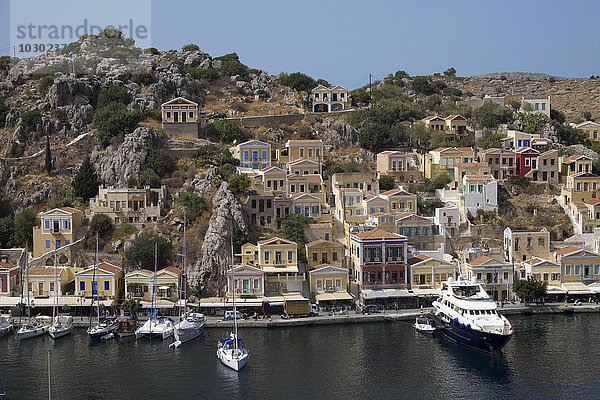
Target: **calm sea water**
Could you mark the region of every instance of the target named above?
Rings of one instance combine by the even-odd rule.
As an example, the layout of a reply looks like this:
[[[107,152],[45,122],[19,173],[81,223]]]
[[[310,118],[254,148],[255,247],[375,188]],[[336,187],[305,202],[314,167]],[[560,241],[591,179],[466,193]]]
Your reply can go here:
[[[500,356],[490,356],[460,347],[449,342],[416,333],[409,324],[396,322],[281,329],[248,329],[240,331],[252,354],[247,368],[238,374],[222,366],[215,355],[216,342],[227,330],[209,329],[203,338],[175,350],[168,348],[169,341],[150,340],[116,340],[90,345],[84,329],[78,329],[70,336],[55,342],[48,336],[19,343],[15,335],[0,340],[0,373],[9,399],[47,399],[47,349],[53,352],[53,374],[52,391],[54,399],[340,399],[493,399],[507,398],[528,399],[600,399],[600,387],[596,367],[600,352],[596,338],[600,328],[600,314],[567,316],[554,315],[510,317],[517,332]]]

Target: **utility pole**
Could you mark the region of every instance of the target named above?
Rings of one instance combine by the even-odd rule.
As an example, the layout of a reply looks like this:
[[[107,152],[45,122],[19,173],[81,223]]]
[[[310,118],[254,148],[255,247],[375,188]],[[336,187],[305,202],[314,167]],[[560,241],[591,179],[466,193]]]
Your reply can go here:
[[[371,106],[372,102],[372,74],[369,74],[369,103]]]

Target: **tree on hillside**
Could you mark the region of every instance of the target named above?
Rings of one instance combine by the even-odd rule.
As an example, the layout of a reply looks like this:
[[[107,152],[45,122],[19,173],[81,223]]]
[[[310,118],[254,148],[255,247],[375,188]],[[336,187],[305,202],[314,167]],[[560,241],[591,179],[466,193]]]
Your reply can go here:
[[[395,185],[395,181],[393,177],[389,176],[381,176],[379,179],[379,187],[380,191],[384,191],[393,189]]]
[[[207,133],[208,135],[217,139],[223,143],[232,143],[235,141],[239,142],[243,140],[245,136],[243,131],[237,123],[229,120],[222,119],[216,121],[207,127]]]
[[[196,219],[209,209],[209,206],[205,200],[196,193],[194,192],[182,191],[179,195],[179,199],[182,209],[185,210],[185,217],[188,223],[192,224]],[[183,219],[183,212],[181,216]]]
[[[548,122],[549,122],[547,116],[541,113],[531,113],[525,115],[524,120],[524,125],[523,130],[528,133],[541,133]]]
[[[42,116],[39,110],[32,110],[30,111],[26,111],[21,114],[21,126],[26,133],[36,132],[38,124],[42,123]]]
[[[518,297],[525,301],[526,306],[534,300],[542,300],[546,296],[547,290],[547,283],[545,282],[534,280],[529,278],[527,279],[520,279],[514,282],[514,291]]]
[[[94,125],[97,129],[96,135],[103,145],[107,145],[112,138],[118,135],[124,135],[132,132],[143,119],[143,113],[139,110],[130,110],[120,103],[114,102],[101,107],[98,107],[94,113],[93,120]]]
[[[81,198],[86,202],[92,197],[94,197],[98,192],[99,181],[97,173],[88,155],[84,160],[77,173],[73,179],[72,184],[73,192],[75,197]]]
[[[100,237],[104,238],[108,238],[113,233],[114,227],[112,220],[108,215],[104,214],[95,214],[92,219],[90,225],[90,232],[93,236],[97,233]]]
[[[45,170],[48,175],[50,175],[53,169],[52,157],[51,153],[50,144],[49,134],[46,134],[45,158]]]
[[[501,147],[502,141],[505,137],[504,135],[498,132],[492,132],[477,140],[477,146],[481,149],[497,148]]]
[[[132,100],[126,87],[122,85],[118,84],[112,84],[107,87],[100,90],[97,97],[96,106],[98,108],[110,105],[112,103],[118,103],[127,106]]]
[[[451,67],[446,70],[445,70],[443,74],[446,76],[451,77],[455,77],[457,72],[455,68],[453,67]]]
[[[20,213],[15,217],[15,221],[14,236],[13,245],[20,247],[26,247],[31,250],[33,246],[33,229],[37,223],[36,212],[31,208],[27,208]]]
[[[505,124],[511,122],[512,120],[513,113],[511,109],[492,102],[487,102],[473,112],[473,119],[480,127],[489,129],[496,128],[501,124]]]
[[[317,82],[311,77],[303,73],[299,72],[295,72],[290,74],[281,74],[278,79],[279,83],[282,85],[287,86],[299,92],[309,92],[317,86]]]
[[[147,155],[145,161],[145,167],[152,170],[161,177],[164,177],[171,174],[175,169],[175,160],[171,154],[165,149],[152,149]]]
[[[194,51],[199,51],[200,49],[198,45],[196,44],[187,44],[181,47],[183,52]]]
[[[163,237],[156,236],[149,233],[142,233],[137,238],[132,241],[130,246],[125,253],[125,257],[129,265],[134,267],[152,270],[154,265],[155,243],[158,247],[157,256],[157,268],[161,269],[167,266],[171,259],[172,244]]]
[[[310,222],[310,219],[302,214],[291,214],[282,221],[283,237],[298,244],[298,260],[306,260],[305,248],[306,240],[305,232]]]
[[[582,115],[585,121],[593,121],[591,112],[587,111],[586,111],[582,113]],[[0,117],[0,122],[1,124],[2,120]]]
[[[8,216],[0,218],[0,248],[9,248],[13,247],[13,242],[15,231],[15,220],[11,217]]]

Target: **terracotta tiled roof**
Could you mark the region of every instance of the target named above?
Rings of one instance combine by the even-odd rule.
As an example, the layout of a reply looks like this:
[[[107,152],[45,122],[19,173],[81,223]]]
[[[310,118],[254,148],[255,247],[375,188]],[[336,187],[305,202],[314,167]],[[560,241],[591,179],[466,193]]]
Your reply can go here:
[[[181,269],[175,266],[169,266],[163,269],[165,271],[171,272],[177,275],[181,274]]]
[[[446,120],[450,120],[459,119],[466,120],[466,118],[459,114],[451,114],[453,115],[449,115],[444,119]]]
[[[572,246],[569,246],[565,247],[555,250],[555,253],[558,255],[562,255],[572,253],[577,251],[581,251],[582,249],[578,247]]]
[[[467,263],[472,266],[478,266],[483,265],[494,260],[490,257],[486,256],[481,256]]]
[[[361,239],[406,239],[406,237],[401,235],[389,232],[379,229],[373,229],[373,230],[357,233],[353,235]]]
[[[56,274],[60,275],[63,269],[62,268],[46,267],[31,267],[27,269],[27,274],[30,276],[53,276],[55,275],[55,271],[56,269]]]
[[[277,237],[273,237],[273,238],[266,239],[258,242],[258,244],[263,245],[275,244],[278,240],[279,242],[280,240],[281,244],[295,244],[294,242],[281,238]]]
[[[116,273],[122,270],[122,268],[112,264],[106,262],[102,262],[98,264],[98,269],[102,270],[106,272],[112,273]]]
[[[423,119],[425,121],[431,121],[435,119],[438,119],[442,121],[444,120],[444,118],[438,115],[433,115],[435,116],[428,116]]]
[[[586,200],[585,203],[591,205],[596,205],[600,204],[600,199],[588,199],[590,200]]]
[[[473,150],[473,148],[471,147],[456,147],[456,149],[462,152],[472,152]]]
[[[16,267],[15,265],[9,263],[1,262],[0,263],[0,270],[10,270]]]

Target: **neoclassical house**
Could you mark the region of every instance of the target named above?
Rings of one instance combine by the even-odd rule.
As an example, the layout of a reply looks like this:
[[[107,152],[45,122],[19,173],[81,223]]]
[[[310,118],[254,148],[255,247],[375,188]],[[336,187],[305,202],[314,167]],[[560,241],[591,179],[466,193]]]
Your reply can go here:
[[[185,136],[198,137],[201,129],[204,129],[206,125],[206,119],[204,115],[199,112],[199,104],[182,97],[178,97],[166,102],[161,105],[162,127],[165,132],[169,134],[177,134]]]
[[[312,106],[312,112],[327,112],[344,110],[350,107],[350,98],[348,90],[339,85],[336,85],[329,87],[323,85],[319,85],[311,90]]]

